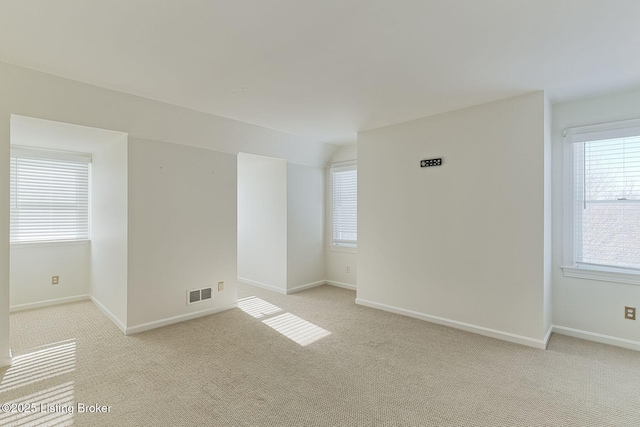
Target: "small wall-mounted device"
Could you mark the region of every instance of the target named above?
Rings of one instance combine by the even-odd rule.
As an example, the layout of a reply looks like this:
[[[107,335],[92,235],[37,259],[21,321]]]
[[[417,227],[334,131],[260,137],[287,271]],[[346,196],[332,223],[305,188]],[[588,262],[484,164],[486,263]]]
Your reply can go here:
[[[420,160],[420,167],[438,166],[442,165],[442,158],[435,158],[433,159]]]
[[[186,294],[187,298],[187,305],[189,305],[207,300],[211,300],[213,297],[213,287],[207,287],[207,288],[188,290]]]
[[[625,318],[631,320],[636,320],[636,309],[635,307],[631,307],[625,306]]]

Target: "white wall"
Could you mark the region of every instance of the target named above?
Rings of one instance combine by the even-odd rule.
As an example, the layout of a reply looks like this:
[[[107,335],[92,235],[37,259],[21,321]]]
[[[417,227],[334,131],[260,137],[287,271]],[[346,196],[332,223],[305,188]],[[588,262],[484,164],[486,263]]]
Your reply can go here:
[[[327,282],[335,286],[337,286],[355,290],[357,283],[357,252],[355,251],[328,248],[326,252],[327,266],[326,272]]]
[[[315,285],[326,279],[324,226],[325,194],[325,169],[291,164],[287,164],[287,291],[300,290],[307,286]]]
[[[285,159],[272,158],[241,153],[237,156],[238,180],[238,214],[237,218],[238,230],[238,263],[237,272],[238,280],[264,287],[283,293],[287,290],[287,167]]]
[[[286,159],[292,163],[320,167],[325,165],[334,149],[333,145],[319,143],[300,137],[237,121],[94,86],[7,64],[0,62],[0,111],[56,121],[125,132],[131,137],[168,142],[234,154],[244,152]]]
[[[90,265],[91,247],[89,241],[83,242],[58,242],[15,244],[10,245],[10,288],[11,310],[34,308],[43,305],[74,300],[88,297],[91,279],[90,274]],[[45,149],[73,151],[89,153],[92,148],[84,149],[81,136],[95,135],[84,130],[70,129],[61,124],[13,115],[11,119],[11,145],[37,147]],[[51,285],[53,275],[60,276],[58,285]]]
[[[334,151],[333,151],[329,160],[329,163],[335,163],[348,161],[357,160],[357,145],[355,142],[354,144],[350,144],[335,146]]]
[[[128,212],[127,202],[128,198],[128,172],[127,168],[128,142],[126,134],[122,134],[101,143],[92,154],[91,183],[91,297],[112,315],[120,328],[124,329],[127,324],[127,266],[128,238],[127,232]]]
[[[325,201],[326,207],[325,213],[326,217],[326,251],[326,276],[327,282],[333,285],[352,289],[356,289],[357,277],[357,250],[348,248],[332,248],[332,185],[330,173],[327,164],[326,173],[326,197]],[[329,161],[329,164],[334,163],[357,160],[357,144],[343,145],[337,146]]]
[[[212,303],[214,309],[229,308],[228,302],[236,300],[233,282],[236,273],[235,218],[236,211],[235,188],[235,155],[241,151],[282,158],[292,163],[323,168],[333,150],[332,146],[252,125],[105,89],[6,64],[0,63],[0,364],[7,363],[9,352],[9,242],[8,172],[10,115],[15,114],[104,129],[121,131],[129,133],[129,179],[136,179],[129,187],[129,221],[128,276],[129,286],[127,314],[127,327],[133,327],[145,322],[158,326],[164,322],[181,320],[193,314],[196,306],[179,307],[172,296],[183,293],[187,287],[200,282],[195,276],[205,279],[206,285],[213,278],[230,276],[231,286]],[[198,166],[199,158],[220,161],[221,176],[228,188],[221,193],[221,200],[227,208],[221,209],[216,199],[216,212],[212,211],[212,202],[206,202],[204,208],[211,215],[199,217],[194,227],[206,224],[204,232],[217,236],[217,220],[221,218],[220,227],[226,226],[220,240],[229,245],[222,249],[219,242],[207,247],[204,256],[197,253],[202,247],[197,245],[182,254],[176,262],[162,255],[173,252],[169,247],[169,238],[153,235],[166,229],[174,236],[183,216],[170,217],[161,212],[161,219],[155,219],[153,208],[168,208],[170,213],[177,209],[172,199],[156,199],[175,195],[175,200],[190,203],[195,197],[194,192],[182,197],[171,182],[168,188],[157,190],[161,176],[155,181],[144,174],[158,171],[158,160],[166,160],[167,152],[174,153],[189,178],[180,182],[190,182],[202,167],[193,170],[186,159],[193,159]],[[157,276],[157,263],[175,268],[169,272],[169,267],[158,268],[168,274],[157,282],[148,280]],[[155,287],[161,288],[161,298],[152,301],[157,307],[148,308],[153,293],[146,292]],[[228,153],[231,157],[209,152],[202,149]],[[161,141],[177,144],[169,149]],[[174,313],[174,319],[157,318]],[[176,282],[175,277],[187,278]],[[178,238],[178,247],[184,244]]]
[[[69,300],[79,297],[87,298],[90,290],[90,260],[91,248],[89,240],[79,242],[11,244],[10,264],[11,304],[11,310],[34,308],[41,304],[55,300]],[[59,276],[59,285],[51,285],[53,275]]]
[[[358,134],[358,176],[359,182],[357,302],[403,313],[538,347],[545,346],[544,297],[544,92],[531,94]],[[420,169],[419,160],[442,156],[443,166]]]
[[[552,327],[552,315],[553,311],[552,298],[553,293],[552,284],[552,224],[553,220],[552,201],[552,140],[551,134],[552,122],[552,107],[549,100],[545,95],[544,128],[544,306],[544,329],[545,331]]]
[[[9,176],[10,134],[10,116],[6,113],[0,115],[0,367],[11,364],[10,335],[10,324],[9,320],[10,310],[10,257],[9,234],[10,213],[9,206],[9,187],[10,183]],[[0,77],[0,104],[2,101],[3,80]]]
[[[197,312],[232,306],[237,300],[236,277],[236,161],[233,155],[167,143],[137,139],[129,139],[129,161],[128,288],[127,324],[130,331],[136,332],[153,325],[148,324],[182,316],[187,317]],[[214,300],[186,306],[187,290],[214,286]],[[216,284],[222,280],[225,284],[224,291],[218,293]]]
[[[553,322],[556,327],[569,328],[579,336],[585,338],[593,338],[619,345],[631,346],[640,350],[640,322],[624,319],[624,306],[640,307],[640,286],[602,281],[564,277],[561,267],[563,252],[563,144],[562,131],[567,128],[623,120],[640,118],[640,90],[625,93],[554,105],[552,137],[553,143],[553,296]],[[588,334],[599,334],[605,337],[593,337]],[[561,333],[572,333],[565,330]]]
[[[239,153],[238,158],[238,280],[283,293],[294,292],[324,283],[326,276],[324,245],[324,168],[288,164],[282,159]]]
[[[11,145],[37,147],[45,149],[86,153],[92,155],[91,242],[57,242],[11,245],[11,291],[12,309],[38,306],[48,302],[61,302],[85,297],[89,294],[107,302],[110,310],[119,311],[110,302],[118,293],[118,285],[126,291],[126,282],[118,284],[123,274],[126,280],[126,209],[127,186],[126,175],[126,150],[127,136],[123,133],[16,115],[11,115]],[[112,241],[119,238],[121,242],[120,246],[105,246],[105,241]],[[60,285],[51,285],[51,275],[60,275]],[[124,232],[118,232],[116,225],[124,226]],[[119,259],[125,262],[119,265],[113,259]],[[92,280],[96,286],[91,289]]]

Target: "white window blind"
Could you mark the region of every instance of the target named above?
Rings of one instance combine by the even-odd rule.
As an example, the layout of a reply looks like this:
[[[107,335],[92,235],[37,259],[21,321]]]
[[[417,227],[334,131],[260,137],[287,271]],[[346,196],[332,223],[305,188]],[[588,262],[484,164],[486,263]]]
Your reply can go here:
[[[67,153],[20,148],[12,150],[10,160],[10,243],[20,243],[44,241],[80,240],[89,238],[89,180],[90,156]]]
[[[333,226],[332,235],[333,245],[337,246],[356,247],[357,243],[357,169],[354,163],[331,165],[330,171],[332,179],[332,188],[333,192],[332,203],[332,219]]]
[[[585,133],[572,136],[573,164],[573,248],[575,267],[618,268],[640,271],[640,128],[624,128]]]

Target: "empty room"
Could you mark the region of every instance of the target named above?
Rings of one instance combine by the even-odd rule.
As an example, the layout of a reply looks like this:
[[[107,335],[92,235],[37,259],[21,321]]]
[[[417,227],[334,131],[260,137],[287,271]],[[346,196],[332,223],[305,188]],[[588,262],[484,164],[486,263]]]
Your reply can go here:
[[[0,426],[640,426],[640,320],[640,146],[640,2],[633,0],[226,1],[2,0],[0,10]]]

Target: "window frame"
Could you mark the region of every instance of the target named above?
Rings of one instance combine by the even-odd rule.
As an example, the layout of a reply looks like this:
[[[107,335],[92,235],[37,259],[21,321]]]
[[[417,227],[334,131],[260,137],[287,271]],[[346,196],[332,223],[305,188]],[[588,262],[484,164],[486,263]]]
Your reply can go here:
[[[67,245],[88,244],[91,240],[91,203],[92,155],[88,153],[54,150],[45,148],[16,145],[10,145],[10,162],[14,158],[29,158],[42,159],[48,161],[53,161],[83,163],[87,163],[87,211],[86,215],[87,229],[86,237],[70,239],[55,239],[48,235],[46,239],[12,241],[12,232],[10,228],[9,243],[13,246],[27,246],[44,247],[54,245]],[[9,180],[9,185],[13,187],[13,176]],[[12,207],[9,213],[11,219],[12,211]]]
[[[579,265],[575,259],[574,246],[575,209],[574,200],[575,180],[574,165],[574,152],[573,148],[574,138],[586,134],[607,134],[601,139],[615,138],[617,133],[622,136],[631,132],[640,136],[640,119],[633,119],[568,128],[563,131],[563,170],[564,174],[563,191],[563,262],[561,267],[565,277],[604,281],[635,285],[640,285],[640,271],[622,267],[614,267],[594,265]]]
[[[334,163],[330,164],[328,169],[330,194],[329,197],[330,204],[329,219],[329,230],[330,238],[328,239],[329,243],[329,249],[338,252],[357,253],[357,238],[355,245],[343,244],[336,243],[334,240],[334,232],[333,228],[334,224],[334,179],[333,174],[337,171],[355,170],[357,174],[357,160],[349,161]]]

